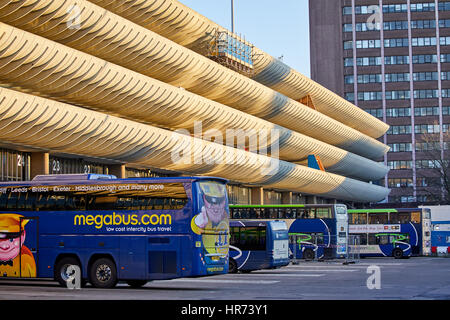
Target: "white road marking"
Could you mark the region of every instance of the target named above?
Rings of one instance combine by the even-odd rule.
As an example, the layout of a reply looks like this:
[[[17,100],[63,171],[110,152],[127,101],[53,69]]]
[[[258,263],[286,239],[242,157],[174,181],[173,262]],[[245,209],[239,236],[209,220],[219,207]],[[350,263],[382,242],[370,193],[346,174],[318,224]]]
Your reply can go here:
[[[231,283],[250,284],[272,284],[277,283],[280,281],[259,280],[256,281],[252,280],[243,280],[213,279],[197,279],[179,278],[181,279],[166,280],[162,280],[160,281],[181,282],[191,282],[212,283]]]
[[[264,276],[269,277],[267,276],[274,277],[320,277],[326,275],[324,274],[305,274],[301,273],[285,274],[267,273],[263,273],[253,272],[255,273],[240,275],[243,276],[252,276],[250,277],[257,276]]]
[[[341,268],[345,269],[356,268],[366,268],[366,267],[371,265],[384,266],[398,266],[405,265],[402,263],[379,263],[376,262],[372,263],[361,263],[346,265],[337,264],[329,265],[322,265],[324,264],[318,265],[291,265],[283,267],[284,268]]]
[[[321,268],[313,269],[307,268],[309,269],[293,268],[288,268],[290,269],[286,269],[268,270],[268,272],[275,272],[273,273],[282,272],[295,272],[293,271],[301,272],[305,271],[306,272],[351,272],[360,271],[360,269],[333,269]]]

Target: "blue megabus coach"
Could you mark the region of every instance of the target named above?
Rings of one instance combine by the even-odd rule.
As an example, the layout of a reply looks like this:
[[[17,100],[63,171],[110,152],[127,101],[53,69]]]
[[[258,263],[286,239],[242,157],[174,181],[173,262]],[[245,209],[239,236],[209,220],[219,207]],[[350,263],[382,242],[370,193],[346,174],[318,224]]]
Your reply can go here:
[[[226,180],[212,177],[189,177],[120,179],[106,175],[52,175],[36,177],[33,181],[0,183],[0,277],[31,278],[53,278],[65,287],[73,278],[73,272],[78,270],[81,283],[90,282],[94,287],[105,288],[114,287],[118,281],[124,281],[133,286],[141,286],[150,280],[221,274],[228,272],[229,228]]]

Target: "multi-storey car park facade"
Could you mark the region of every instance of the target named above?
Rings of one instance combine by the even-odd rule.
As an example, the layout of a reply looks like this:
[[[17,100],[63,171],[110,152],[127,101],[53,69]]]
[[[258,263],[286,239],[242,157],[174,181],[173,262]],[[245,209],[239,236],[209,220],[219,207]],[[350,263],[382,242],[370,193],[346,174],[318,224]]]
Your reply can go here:
[[[450,2],[438,0],[343,0],[337,1],[309,0],[311,21],[311,67],[313,79],[390,125],[390,129],[380,141],[390,146],[390,150],[381,160],[391,169],[381,183],[391,189],[387,203],[423,203],[436,201],[439,197],[433,199],[432,192],[440,193],[438,186],[441,176],[435,172],[436,160],[440,163],[448,156],[448,129],[450,122]]]
[[[390,189],[371,183],[387,175],[388,167],[375,161],[386,154],[388,146],[377,139],[389,129],[386,124],[257,48],[245,43],[225,29],[175,0],[114,1],[0,0],[0,140],[2,147],[2,180],[26,180],[38,174],[91,172],[115,174],[120,177],[163,175],[208,175],[230,179],[229,192],[232,203],[296,203],[318,201],[376,202],[385,198]],[[224,35],[243,50],[245,58],[229,55],[228,46],[211,54],[211,43],[223,43]],[[326,171],[307,168],[307,159],[311,154],[319,157]],[[231,131],[234,139],[225,140]]]

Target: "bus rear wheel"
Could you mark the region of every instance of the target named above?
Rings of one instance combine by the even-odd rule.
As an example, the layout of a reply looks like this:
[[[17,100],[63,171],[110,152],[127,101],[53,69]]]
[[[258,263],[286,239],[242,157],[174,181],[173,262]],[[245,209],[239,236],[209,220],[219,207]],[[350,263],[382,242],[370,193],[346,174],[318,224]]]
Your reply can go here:
[[[314,260],[315,256],[315,254],[313,250],[309,249],[305,249],[303,253],[303,258],[306,260]]]
[[[403,256],[403,250],[399,248],[397,248],[393,250],[392,254],[395,259],[401,259]]]
[[[97,288],[112,288],[116,285],[117,281],[117,273],[116,268],[114,263],[111,259],[107,258],[99,258],[93,262],[90,268],[89,273],[90,277],[90,281],[93,286]]]

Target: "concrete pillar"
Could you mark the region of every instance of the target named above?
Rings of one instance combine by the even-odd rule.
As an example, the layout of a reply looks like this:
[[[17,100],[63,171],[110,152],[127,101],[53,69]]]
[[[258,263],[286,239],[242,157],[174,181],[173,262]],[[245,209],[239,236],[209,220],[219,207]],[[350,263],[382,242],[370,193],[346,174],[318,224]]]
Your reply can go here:
[[[291,192],[282,192],[282,200],[281,198],[282,202],[280,203],[285,204],[292,204],[293,197],[293,193]]]
[[[251,204],[258,205],[263,205],[264,203],[264,195],[263,188],[261,187],[252,187],[251,190]]]
[[[30,177],[32,180],[35,176],[40,175],[48,175],[49,173],[49,153],[45,152],[32,152],[31,155]]]
[[[109,174],[114,175],[119,179],[125,179],[126,177],[126,165],[124,164],[116,164],[118,165],[113,165],[109,166]]]

